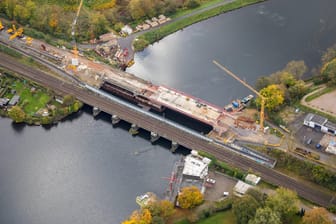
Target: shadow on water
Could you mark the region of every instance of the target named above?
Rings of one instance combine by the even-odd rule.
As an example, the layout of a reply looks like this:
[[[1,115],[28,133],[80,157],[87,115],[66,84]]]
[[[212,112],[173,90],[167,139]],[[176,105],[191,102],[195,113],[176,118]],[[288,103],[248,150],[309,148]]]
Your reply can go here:
[[[11,125],[15,132],[20,133],[24,130],[23,129],[27,126],[25,123],[15,123],[14,120],[11,124]]]
[[[130,137],[136,138],[140,138],[146,140],[147,140],[150,145],[144,149],[139,150],[134,153],[138,154],[146,152],[155,148],[158,146],[168,150],[170,150],[171,146],[171,140],[166,139],[161,137],[156,141],[152,143],[150,141],[150,131],[144,130],[146,129],[139,128],[139,133],[135,135],[128,134],[130,135]],[[104,112],[100,112],[97,116],[94,117],[95,120],[99,120],[108,123],[116,129],[121,130],[128,133],[130,128],[131,128],[131,124],[123,120],[122,120],[118,123],[114,125],[112,125],[111,120],[111,115]],[[190,150],[182,146],[179,146],[175,153],[178,154],[186,155],[190,153]],[[85,113],[86,113],[92,116],[92,107],[87,105],[82,109],[84,114]],[[203,130],[204,126],[199,127]],[[172,116],[171,114],[168,116]]]

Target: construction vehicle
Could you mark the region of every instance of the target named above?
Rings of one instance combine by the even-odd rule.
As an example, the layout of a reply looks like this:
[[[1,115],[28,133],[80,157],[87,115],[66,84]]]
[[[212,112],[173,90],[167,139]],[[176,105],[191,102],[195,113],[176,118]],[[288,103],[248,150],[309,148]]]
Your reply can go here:
[[[242,80],[236,75],[225,67],[219,63],[217,61],[213,60],[213,63],[228,74],[253,92],[258,96],[259,96],[261,100],[260,117],[260,130],[263,134],[264,130],[264,115],[265,99],[267,99],[263,96],[256,90],[244,81]]]
[[[8,34],[14,34],[16,31],[16,26],[13,24],[11,29],[10,27],[7,31]]]
[[[23,28],[22,27],[20,28],[19,29],[14,31],[14,32],[9,38],[9,40],[12,40],[16,38],[16,37],[21,38],[24,36],[23,33]]]
[[[33,38],[29,37],[27,37],[26,40],[26,44],[30,46],[32,45]]]
[[[0,22],[0,31],[4,30],[4,27],[1,21]]]

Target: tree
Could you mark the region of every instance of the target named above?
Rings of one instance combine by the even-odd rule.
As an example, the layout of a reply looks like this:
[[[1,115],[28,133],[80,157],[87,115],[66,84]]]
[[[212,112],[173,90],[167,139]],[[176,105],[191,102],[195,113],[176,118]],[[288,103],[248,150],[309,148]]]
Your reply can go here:
[[[18,106],[13,106],[8,112],[9,117],[17,123],[20,123],[24,121],[26,116],[25,112]]]
[[[256,83],[255,86],[257,90],[260,90],[266,87],[271,84],[270,78],[268,77],[263,77],[265,76],[258,78]]]
[[[270,111],[274,110],[284,102],[284,92],[280,89],[278,85],[273,85],[270,85],[260,90],[260,94],[266,98],[265,103],[265,108]],[[260,105],[260,98],[257,98],[256,101],[257,105]]]
[[[288,92],[291,100],[298,100],[302,98],[306,93],[307,92],[307,88],[304,81],[302,80],[297,80],[293,86],[289,87]]]
[[[140,211],[134,211],[128,220],[127,220],[121,223],[123,224],[151,224],[152,222],[152,216],[149,210],[147,209],[143,209]]]
[[[136,20],[141,18],[145,16],[145,12],[142,6],[143,6],[143,4],[142,0],[130,0],[128,7],[130,11],[130,13],[132,17],[132,18]]]
[[[325,80],[330,85],[336,85],[336,58],[332,60],[324,65],[321,71],[321,75],[324,81]]]
[[[74,101],[75,100],[74,96],[70,95],[65,95],[63,98],[63,103],[66,107],[67,106],[71,105]]]
[[[306,73],[308,69],[304,61],[302,60],[298,61],[290,61],[282,71],[287,73],[292,74],[295,79],[301,79],[304,73]]]
[[[258,208],[254,217],[254,218],[249,221],[248,224],[281,224],[281,220],[280,219],[279,214],[273,211],[268,207],[264,207],[266,208]]]
[[[236,216],[237,222],[239,224],[247,224],[249,220],[253,218],[256,212],[256,211],[260,206],[260,204],[250,195],[245,195],[245,196],[241,198],[236,198],[238,199],[234,200],[232,207],[234,215]]]
[[[262,205],[264,205],[267,195],[254,188],[249,189],[246,193],[246,194],[251,196],[258,202]]]
[[[281,187],[277,189],[275,194],[269,196],[266,201],[266,206],[267,206],[273,210],[273,211],[278,213],[281,219],[281,221],[285,221],[286,217],[288,217],[294,213],[298,210],[298,197],[296,193],[296,192],[290,190],[282,187]]]
[[[145,208],[147,208],[151,213],[153,217],[160,217],[164,220],[165,220],[169,217],[175,212],[173,204],[169,201],[165,200],[160,200],[162,201],[154,201],[148,204]]]
[[[328,212],[325,208],[321,207],[314,207],[314,208],[306,212],[303,218],[302,223],[305,224],[317,224],[315,223],[322,224],[332,224],[332,222],[329,216]]]
[[[192,208],[202,203],[203,199],[203,195],[202,194],[198,188],[194,186],[189,186],[191,187],[184,187],[181,191],[181,192],[178,196],[178,200],[177,198],[180,207],[183,208],[188,208],[186,209]]]

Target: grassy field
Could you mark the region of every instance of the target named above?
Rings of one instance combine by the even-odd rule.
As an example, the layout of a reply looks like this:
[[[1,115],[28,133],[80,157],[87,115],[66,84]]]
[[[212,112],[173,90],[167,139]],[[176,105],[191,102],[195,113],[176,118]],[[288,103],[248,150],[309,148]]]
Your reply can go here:
[[[236,219],[231,209],[230,211],[221,212],[217,213],[214,215],[208,218],[199,221],[195,224],[234,224],[236,223]],[[182,220],[176,223],[174,224],[189,224],[191,223],[187,220]]]
[[[46,104],[50,101],[51,98],[52,97],[45,92],[40,89],[35,90],[37,91],[31,91],[32,86],[25,83],[25,81],[20,80],[16,80],[12,85],[13,89],[15,89],[17,94],[20,95],[20,100],[19,105],[22,107],[26,114],[33,115],[39,110],[42,108],[45,108]]]

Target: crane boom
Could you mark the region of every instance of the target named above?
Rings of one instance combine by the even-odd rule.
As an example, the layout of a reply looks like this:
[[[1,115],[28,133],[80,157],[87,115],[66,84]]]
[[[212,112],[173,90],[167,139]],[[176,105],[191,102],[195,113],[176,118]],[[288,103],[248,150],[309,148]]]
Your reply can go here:
[[[236,75],[228,69],[219,63],[217,61],[213,60],[213,63],[228,74],[229,75],[235,79],[246,87],[253,92],[258,96],[261,98],[261,102],[260,117],[260,130],[263,131],[264,129],[264,113],[265,101],[265,97],[263,96],[256,90],[247,83],[241,79]]]

